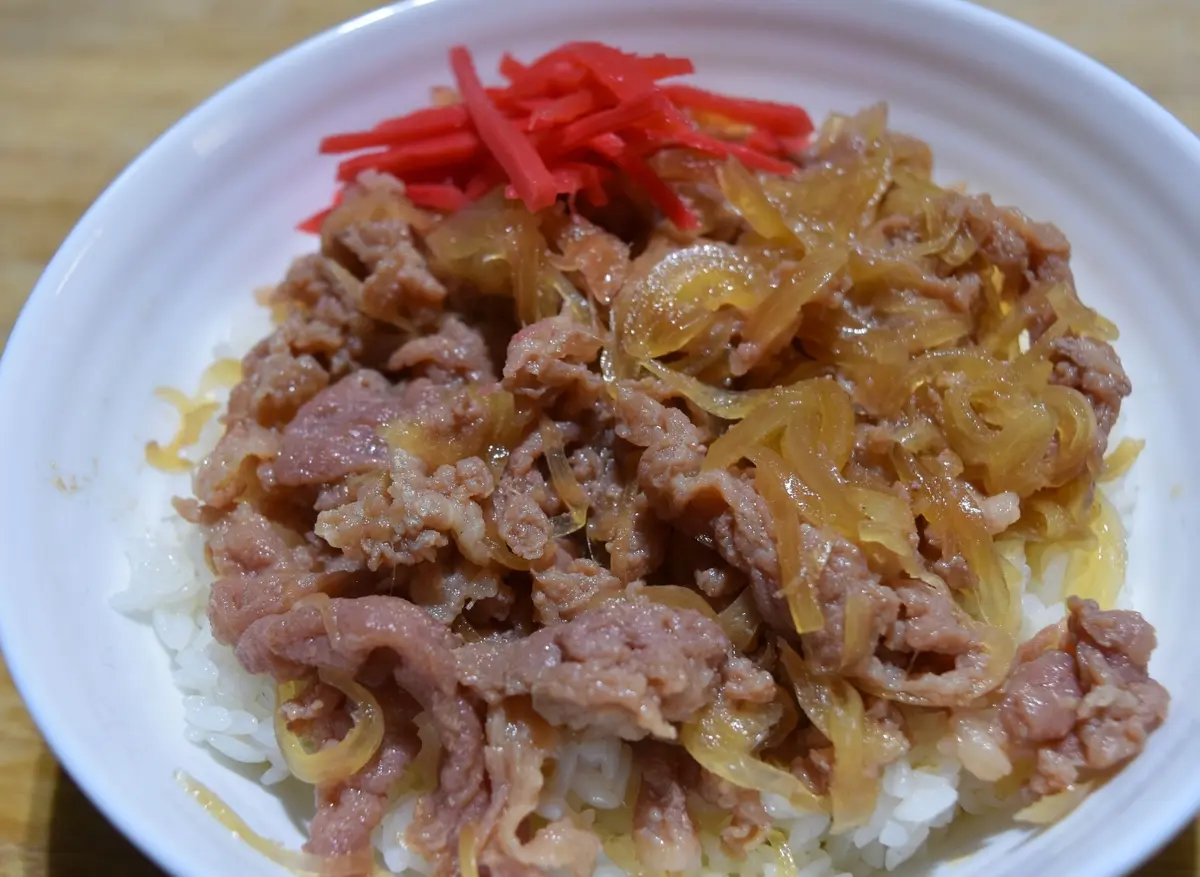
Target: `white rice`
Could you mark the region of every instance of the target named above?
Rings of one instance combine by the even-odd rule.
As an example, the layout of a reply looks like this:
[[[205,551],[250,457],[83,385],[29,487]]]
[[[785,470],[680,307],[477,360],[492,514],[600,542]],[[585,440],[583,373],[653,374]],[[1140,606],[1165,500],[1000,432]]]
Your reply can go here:
[[[262,766],[261,783],[270,786],[290,776],[276,741],[272,720],[274,697],[271,680],[247,674],[229,647],[214,642],[205,610],[212,581],[199,529],[170,514],[154,530],[133,541],[128,550],[131,573],[128,588],[112,597],[113,608],[149,623],[171,658],[174,681],[182,696],[187,739],[240,763]],[[786,856],[773,844],[762,845],[741,862],[726,855],[717,836],[702,836],[703,861],[699,876],[758,875],[765,877],[859,877],[895,868],[930,848],[952,820],[1012,805],[997,798],[993,787],[963,771],[948,737],[921,739],[919,735],[910,753],[886,768],[876,809],[866,825],[836,837],[829,833],[829,817],[797,812],[785,801],[768,795],[764,802],[786,844]],[[616,740],[578,742],[564,746],[544,789],[537,814],[552,820],[581,805],[603,811],[622,806],[628,797],[633,757],[629,744]],[[1023,573],[1023,633],[1027,636],[1063,617],[1065,556],[1050,562],[1041,581],[1032,581],[1023,557],[1008,557]],[[400,800],[372,835],[387,868],[397,874],[427,875],[432,869],[428,862],[404,846],[403,835],[414,816],[415,796]],[[1103,487],[1128,528],[1137,494],[1130,478]],[[220,433],[214,422],[192,453],[197,458],[211,449]],[[594,877],[619,877],[625,873],[602,854]]]

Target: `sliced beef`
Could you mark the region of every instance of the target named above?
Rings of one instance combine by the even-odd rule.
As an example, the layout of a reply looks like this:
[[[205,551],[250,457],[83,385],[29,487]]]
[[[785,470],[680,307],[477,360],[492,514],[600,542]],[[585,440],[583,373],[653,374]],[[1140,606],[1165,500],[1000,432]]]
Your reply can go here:
[[[362,281],[356,292],[354,305],[363,315],[380,323],[406,330],[431,327],[437,320],[447,295],[447,289],[430,271],[424,255],[418,247],[412,224],[422,216],[403,196],[403,187],[394,178],[379,174],[363,174],[348,190],[341,204],[332,211],[322,227],[322,251]]]
[[[276,331],[295,355],[312,355],[333,376],[340,377],[364,365],[370,365],[382,336],[386,340],[388,332],[360,310],[363,284],[336,262],[315,254],[295,259],[282,283],[271,293],[270,303],[285,316]]]
[[[227,421],[232,422],[249,419],[264,427],[274,428],[285,424],[292,419],[303,404],[328,386],[329,374],[315,357],[308,353],[294,354],[282,334],[277,332],[256,346],[242,361],[243,378],[231,393],[228,406]]]
[[[562,565],[556,565],[533,573],[532,601],[538,622],[543,625],[550,625],[572,620],[584,611],[605,599],[618,596],[623,593],[624,587],[619,579],[595,561],[583,559],[571,559]]]
[[[650,734],[663,739],[675,739],[674,723],[687,721],[716,697],[729,656],[730,644],[718,625],[697,612],[650,604],[616,603],[586,611],[567,623],[545,628],[524,639],[508,643],[475,643],[458,651],[458,672],[464,686],[492,704],[514,697],[530,695],[535,711],[554,725],[637,741]]]
[[[455,860],[457,835],[464,827],[478,820],[487,807],[483,727],[457,682],[453,635],[425,611],[398,597],[372,596],[351,599],[333,599],[322,605],[297,606],[282,614],[264,618],[251,625],[239,642],[236,655],[250,673],[269,673],[278,680],[296,679],[311,669],[334,669],[357,675],[377,649],[394,656],[392,675],[399,687],[413,697],[434,723],[443,748],[437,790],[422,798],[409,837],[420,852],[438,864],[438,873],[447,873]],[[328,842],[314,833],[311,842],[315,849]],[[360,837],[365,839],[374,825],[365,822]],[[329,842],[341,848],[345,843],[332,838]],[[382,815],[382,811],[370,810],[362,815]]]
[[[429,379],[437,384],[447,384],[459,380],[471,383],[493,383],[495,379],[492,363],[485,339],[480,332],[453,316],[446,316],[434,334],[421,336],[405,343],[388,359],[387,371],[413,370],[415,374]]]
[[[779,589],[779,568],[769,512],[752,483],[727,470],[701,471],[706,451],[700,431],[683,411],[665,406],[633,384],[625,383],[619,388],[615,406],[618,437],[644,449],[638,468],[638,482],[655,514],[714,547],[724,560],[749,576],[760,611],[767,622],[783,632],[791,629],[788,607]]]
[[[965,706],[998,687],[1007,673],[1012,652],[1004,636],[976,622],[958,607],[948,589],[924,582],[905,580],[894,591],[898,611],[885,630],[880,645],[847,670],[861,688],[880,697],[904,703],[938,707]]]
[[[1069,653],[1053,648],[1027,662],[1018,665],[1006,681],[1004,698],[1001,704],[1000,716],[1009,740],[1034,744],[1062,739],[1073,730],[1083,694],[1076,673],[1075,661]]]
[[[467,560],[481,567],[491,564],[481,500],[492,494],[493,479],[487,464],[475,457],[464,458],[454,465],[443,465],[431,472],[420,458],[399,450],[393,454],[390,469],[360,477],[352,483],[353,501],[318,515],[315,532],[331,546],[342,551],[346,557],[373,570],[435,561],[439,551],[452,542]]]
[[[879,576],[871,571],[861,549],[835,533],[821,531],[806,524],[801,526],[802,548],[808,558],[823,559],[814,589],[824,618],[823,628],[800,636],[805,658],[817,672],[835,673],[855,665],[874,652],[876,644],[898,617],[900,599],[894,591],[881,583]]]
[[[604,430],[590,444],[573,449],[568,455],[568,462],[575,477],[587,497],[589,508],[589,527],[599,523],[598,516],[609,515],[613,521],[618,509],[625,497],[626,485],[621,475],[620,467],[611,448],[613,437],[611,430]],[[609,534],[590,529],[595,538],[606,539]]]
[[[338,261],[347,269],[362,277],[374,272],[386,256],[402,245],[411,245],[415,239],[411,221],[419,215],[405,199],[403,184],[390,175],[368,172],[363,174],[345,191],[342,201],[330,214],[322,225],[321,246],[323,254]]]
[[[1120,610],[1102,612],[1094,601],[1071,598],[1065,647],[1068,655],[1072,650],[1082,699],[1076,709],[1076,723],[1071,735],[1079,742],[1077,747],[1068,735],[1053,751],[1038,752],[1038,774],[1029,784],[1035,795],[1060,791],[1082,773],[1104,771],[1118,766],[1142,751],[1150,733],[1166,719],[1169,696],[1163,687],[1148,676],[1148,661],[1156,642],[1153,628],[1137,613]],[[1029,681],[1007,701],[1010,712],[1022,695],[1028,696]]]
[[[1025,284],[1027,275],[1037,275],[1050,262],[1065,262],[1070,253],[1070,246],[1064,235],[1054,225],[1033,221],[1016,209],[996,206],[988,195],[963,196],[956,207],[968,229],[990,262],[1001,270],[1009,282],[1019,287]]]
[[[316,790],[316,812],[310,827],[310,840],[306,847],[307,852],[326,857],[350,856],[370,849],[370,835],[373,827],[379,824],[387,810],[391,794],[420,750],[420,742],[414,722],[414,704],[409,698],[393,690],[374,692],[384,715],[384,736],[379,748],[365,766],[346,780],[319,785]]]
[[[624,282],[630,270],[630,248],[623,240],[580,217],[576,216],[564,226],[558,237],[558,243],[562,256],[562,265],[575,275],[586,294],[592,299],[603,306],[609,306]]]
[[[600,352],[603,343],[589,328],[571,320],[568,316],[560,315],[531,324],[515,334],[509,344],[502,385],[517,397],[543,403],[567,394],[576,409],[587,409],[605,393],[603,379],[589,368]]]
[[[449,625],[468,608],[478,602],[498,598],[505,589],[501,574],[497,570],[483,567],[460,558],[455,561],[418,564],[413,570],[408,584],[410,599],[440,621]]]
[[[634,806],[633,823],[633,837],[639,863],[646,868],[665,873],[691,873],[700,869],[702,852],[697,831],[687,807],[687,789],[682,780],[681,762],[689,757],[680,749],[653,741],[640,743],[637,750],[637,764],[640,769],[641,783]]]
[[[761,665],[745,655],[734,654],[724,668],[724,685],[722,693],[726,701],[735,706],[746,704],[764,705],[773,703],[778,697],[778,687],[770,673]]]
[[[362,370],[349,375],[320,393],[303,405],[283,432],[277,457],[263,469],[263,477],[268,483],[291,487],[335,482],[347,476],[379,469],[387,464],[389,447],[379,430],[389,422],[411,411],[420,400],[404,388],[396,389],[378,372]]]
[[[763,843],[774,823],[762,803],[760,794],[753,790],[739,788],[692,761],[684,765],[685,780],[692,791],[703,801],[720,811],[730,815],[730,821],[721,831],[722,845],[727,853],[737,859],[744,859],[747,853]]]
[[[609,556],[611,570],[618,579],[626,584],[644,580],[659,568],[665,557],[670,529],[655,513],[646,494],[638,489],[631,497],[621,499],[621,505],[613,531],[605,546]]]
[[[430,326],[435,323],[448,293],[446,287],[431,273],[424,257],[411,242],[400,240],[380,258],[374,269],[363,282],[360,310],[371,318],[406,330]]]
[[[1155,645],[1154,630],[1138,613],[1124,610],[1101,611],[1095,602],[1072,597],[1068,602],[1069,613],[1066,625],[1049,626],[1021,649],[1017,663],[990,707],[965,711],[954,717],[965,765],[991,780],[1003,775],[1017,759],[1032,760],[1035,771],[1024,788],[1030,798],[1059,793],[1074,784],[1111,771],[1142,751],[1150,733],[1166,719],[1169,700],[1166,690],[1148,675],[1148,661]]]
[[[1098,437],[1098,456],[1102,456],[1107,445],[1107,438],[1119,415],[1122,400],[1132,392],[1132,386],[1112,345],[1098,340],[1068,336],[1054,339],[1051,343],[1051,359],[1055,366],[1051,381],[1080,391],[1087,397],[1095,413],[1100,433]]]
[[[746,585],[745,576],[735,569],[723,564],[706,566],[695,569],[693,580],[697,589],[711,599],[725,598],[739,594]]]
[[[315,594],[339,595],[350,590],[361,576],[352,571],[329,568],[324,557],[290,528],[269,520],[247,504],[240,503],[206,528],[210,562],[218,577],[212,586],[207,611],[214,638],[221,643],[235,645],[248,627],[260,618],[284,612],[300,600]]]
[[[547,555],[553,543],[553,527],[550,516],[558,512],[539,465],[544,452],[541,430],[533,430],[509,453],[503,473],[498,481],[492,503],[494,516],[500,536],[513,553],[526,560],[536,561]]]
[[[526,820],[537,808],[543,783],[543,765],[553,756],[559,736],[521,700],[513,700],[490,709],[486,723],[487,741],[485,756],[491,792],[491,806],[482,823],[493,827],[478,856],[479,863],[498,877],[532,877],[549,873],[563,873],[576,877],[588,877],[592,874],[601,845],[595,834],[574,824],[570,817],[559,818],[530,832]]]
[[[976,646],[977,634],[969,619],[958,610],[950,595],[926,584],[914,582],[898,586],[894,592],[898,602],[897,618],[886,630],[883,642],[892,652],[906,652],[914,654],[959,655]]]
[[[273,460],[279,452],[281,443],[279,433],[247,420],[231,423],[215,448],[198,466],[193,477],[193,491],[196,497],[207,505],[219,509],[228,508],[259,486],[257,471],[260,465]]]
[[[213,584],[207,610],[214,637],[218,642],[235,645],[249,626],[259,619],[284,612],[303,599],[317,594],[340,595],[349,591],[356,580],[355,574],[348,571],[318,571],[308,572],[282,568],[274,568],[259,572],[226,575]]]

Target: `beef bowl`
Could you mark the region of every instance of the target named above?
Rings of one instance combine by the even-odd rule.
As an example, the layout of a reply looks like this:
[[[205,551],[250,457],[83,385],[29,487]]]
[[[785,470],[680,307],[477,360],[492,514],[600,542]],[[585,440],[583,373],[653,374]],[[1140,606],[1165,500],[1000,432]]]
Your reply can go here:
[[[1200,140],[1130,84],[1057,42],[985,10],[948,0],[821,2],[438,0],[391,5],[298,46],[237,81],[181,120],[113,182],[60,248],[24,309],[0,366],[1,476],[14,500],[1,509],[3,653],[34,718],[68,771],[122,831],[172,875],[697,873],[824,877],[887,873],[1098,876],[1128,873],[1200,807],[1200,738],[1195,732],[1198,599],[1185,562],[1200,494],[1195,296]]]

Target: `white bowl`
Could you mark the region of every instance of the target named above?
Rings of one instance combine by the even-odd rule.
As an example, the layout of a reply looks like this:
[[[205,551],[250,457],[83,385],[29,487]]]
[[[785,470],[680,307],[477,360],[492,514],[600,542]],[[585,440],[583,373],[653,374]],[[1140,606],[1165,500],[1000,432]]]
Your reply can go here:
[[[0,588],[0,632],[12,674],[49,743],[90,798],[135,842],[174,875],[266,875],[278,869],[234,840],[178,789],[172,776],[180,767],[210,784],[264,833],[297,843],[301,835],[279,800],[183,739],[182,708],[154,633],[112,611],[106,600],[126,583],[126,540],[167,513],[166,499],[186,487],[144,466],[143,443],[172,431],[171,417],[151,394],[156,385],[190,387],[233,322],[254,318],[251,290],[279,279],[290,257],[312,244],[292,227],[331,195],[332,161],[315,154],[317,138],[423,104],[430,86],[447,81],[446,47],[467,42],[487,72],[503,49],[524,57],[571,38],[602,39],[633,49],[686,54],[695,60],[702,80],[729,91],[801,102],[815,114],[889,100],[895,125],[932,142],[942,178],[961,180],[1061,226],[1073,242],[1080,291],[1123,329],[1119,347],[1137,388],[1127,407],[1128,429],[1149,441],[1133,475],[1139,494],[1128,579],[1134,602],[1157,625],[1161,644],[1152,669],[1173,694],[1172,715],[1141,756],[1061,824],[1031,839],[1009,832],[967,861],[940,867],[936,873],[1102,877],[1131,869],[1179,828],[1200,804],[1200,734],[1197,730],[1200,598],[1187,557],[1200,509],[1199,370],[1200,141],[1152,101],[1104,68],[1045,36],[976,7],[945,0],[655,0],[505,0],[415,0],[362,17],[279,56],[203,104],[148,149],[99,199],[56,254],[21,316],[0,368],[0,481],[8,498],[0,506],[0,545],[7,560]]]

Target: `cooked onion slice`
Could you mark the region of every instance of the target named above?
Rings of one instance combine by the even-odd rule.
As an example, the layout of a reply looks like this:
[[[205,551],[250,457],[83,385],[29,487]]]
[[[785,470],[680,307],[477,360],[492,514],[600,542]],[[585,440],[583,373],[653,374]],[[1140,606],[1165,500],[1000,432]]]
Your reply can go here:
[[[1136,461],[1145,447],[1145,440],[1127,438],[1123,438],[1115,449],[1104,459],[1102,469],[1097,480],[1101,482],[1110,482],[1126,474]]]
[[[338,671],[322,669],[318,674],[321,682],[336,688],[355,704],[353,726],[343,739],[328,747],[312,752],[308,751],[298,736],[289,730],[282,707],[306,689],[308,682],[287,682],[277,686],[274,719],[277,740],[290,770],[301,781],[316,785],[345,780],[363,768],[380,748],[384,734],[384,717],[381,707],[372,693],[347,674]]]
[[[737,598],[718,614],[718,621],[734,647],[744,652],[749,650],[762,623],[762,618],[755,603],[752,588],[746,587]]]
[[[936,462],[921,460],[901,450],[894,455],[897,469],[906,482],[917,487],[918,497],[913,510],[924,515],[930,527],[943,546],[943,550],[960,553],[978,579],[978,586],[973,595],[973,615],[1001,631],[1014,634],[1020,622],[1019,595],[1004,575],[999,556],[983,523],[983,514],[977,502],[958,480],[940,468]]]
[[[287,849],[281,843],[269,839],[256,832],[209,788],[183,771],[175,773],[177,783],[209,814],[238,839],[276,864],[300,877],[361,877],[377,873],[370,853],[339,857],[323,857]]]
[[[755,466],[755,486],[771,513],[780,567],[780,591],[786,600],[797,634],[820,630],[824,624],[824,619],[815,590],[816,574],[810,566],[816,566],[816,559],[808,557],[804,550],[798,504],[794,495],[796,478],[790,476],[782,459],[774,452],[764,447],[755,447],[748,452]]]
[[[719,621],[719,616],[701,593],[685,586],[673,585],[659,585],[638,588],[633,593],[647,598],[650,602],[672,608],[692,610],[700,613],[711,620]]]
[[[681,349],[702,331],[714,313],[726,306],[749,312],[761,299],[760,288],[767,272],[743,251],[725,244],[707,242],[669,253],[644,276],[626,284],[616,298],[611,315],[611,324],[621,350],[636,360],[649,360]]]
[[[553,485],[560,499],[569,511],[552,519],[553,534],[557,539],[578,531],[586,525],[589,502],[586,495],[571,469],[565,454],[564,440],[561,432],[553,421],[545,419],[540,426],[545,457]]]
[[[747,455],[747,451],[759,445],[766,446],[781,432],[793,411],[786,399],[767,399],[764,404],[756,406],[739,422],[731,427],[710,445],[702,465],[703,470],[722,469],[731,466]]]
[[[1090,537],[1070,549],[1064,583],[1065,593],[1096,601],[1105,610],[1114,608],[1119,591],[1125,580],[1127,553],[1124,527],[1117,511],[1101,492],[1097,491],[1093,502],[1089,525]]]
[[[1049,825],[1057,821],[1075,809],[1090,793],[1094,784],[1090,782],[1083,782],[1072,785],[1061,792],[1044,797],[1020,810],[1013,816],[1014,820],[1035,825]]]
[[[722,192],[729,203],[743,217],[754,232],[768,242],[789,246],[806,248],[812,244],[812,237],[807,241],[802,240],[784,219],[775,205],[771,202],[758,179],[736,159],[730,158],[718,171],[718,178]]]
[[[181,455],[181,451],[199,441],[203,428],[220,407],[218,403],[202,398],[193,399],[176,389],[162,386],[154,392],[158,397],[175,408],[180,418],[179,427],[169,443],[164,446],[156,441],[149,441],[145,448],[145,457],[148,464],[162,472],[184,472],[195,464]]]
[[[823,799],[792,774],[757,758],[754,752],[768,736],[774,717],[763,710],[734,711],[722,700],[718,700],[704,709],[695,720],[682,725],[681,740],[686,750],[700,765],[738,787],[781,796],[798,808],[815,812],[825,812],[827,808]]]
[[[696,378],[670,368],[654,360],[641,361],[641,366],[660,380],[672,391],[686,398],[702,410],[717,417],[727,420],[741,420],[757,407],[770,399],[777,397],[786,390],[769,389],[738,391],[714,387]]]
[[[742,331],[743,341],[762,351],[775,352],[788,342],[799,324],[802,307],[817,297],[839,274],[846,264],[846,252],[840,248],[823,248],[812,251],[781,278],[777,286],[753,312]]]
[[[809,719],[832,743],[834,750],[834,762],[830,787],[830,796],[834,833],[840,833],[865,823],[871,816],[878,796],[879,784],[877,765],[870,763],[866,737],[867,722],[862,697],[854,687],[843,678],[818,676],[810,672],[802,659],[787,644],[780,644],[780,657],[794,687],[799,704]]]
[[[460,877],[479,877],[477,858],[476,830],[474,825],[468,825],[461,830],[458,842],[459,866]]]

